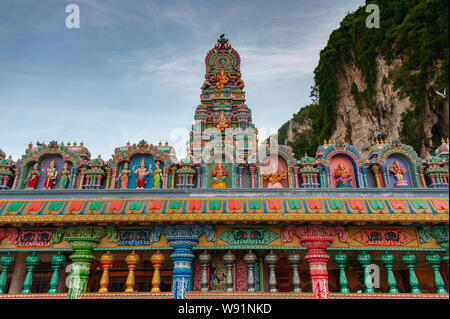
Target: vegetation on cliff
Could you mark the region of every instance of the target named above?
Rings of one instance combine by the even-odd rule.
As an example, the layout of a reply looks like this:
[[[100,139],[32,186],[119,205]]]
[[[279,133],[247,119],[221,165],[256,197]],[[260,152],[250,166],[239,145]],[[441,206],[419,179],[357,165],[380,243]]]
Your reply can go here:
[[[375,1],[367,1],[366,5],[374,3],[380,7],[380,28],[366,28],[366,19],[369,14],[364,6],[349,14],[342,21],[340,27],[331,34],[326,47],[321,51],[319,63],[315,70],[315,84],[311,95],[317,97],[316,103],[304,107],[295,115],[292,121],[300,123],[309,117],[312,129],[295,134],[295,140],[288,143],[299,158],[306,152],[311,155],[315,154],[317,147],[322,144],[324,139],[329,139],[333,131],[336,117],[337,83],[337,71],[345,65],[354,65],[361,71],[366,85],[365,90],[360,91],[354,82],[351,87],[351,94],[358,109],[376,112],[375,85],[377,76],[376,57],[382,57],[389,65],[396,59],[401,59],[401,65],[383,79],[383,83],[391,82],[401,97],[409,97],[411,108],[403,114],[400,135],[402,142],[418,150],[424,145],[429,148],[433,145],[427,145],[424,133],[425,104],[432,105],[437,112],[443,107],[444,100],[435,94],[434,90],[442,91],[449,86],[449,37],[448,0],[379,0]],[[439,132],[440,128],[435,126],[433,134],[433,144],[438,145],[441,137],[449,132]],[[279,129],[279,138],[280,144],[286,140],[289,121]]]

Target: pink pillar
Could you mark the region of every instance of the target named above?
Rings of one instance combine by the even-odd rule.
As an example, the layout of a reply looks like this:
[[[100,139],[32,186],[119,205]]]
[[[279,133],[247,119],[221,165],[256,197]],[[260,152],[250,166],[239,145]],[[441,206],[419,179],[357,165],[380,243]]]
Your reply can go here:
[[[298,175],[299,167],[295,166],[294,169],[294,186],[295,188],[299,188],[299,184]]]

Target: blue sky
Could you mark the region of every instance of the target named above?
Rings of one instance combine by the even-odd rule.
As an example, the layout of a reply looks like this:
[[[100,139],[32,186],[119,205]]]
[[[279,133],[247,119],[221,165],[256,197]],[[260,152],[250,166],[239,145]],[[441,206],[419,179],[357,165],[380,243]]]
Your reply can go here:
[[[310,87],[313,83],[313,72],[318,62],[320,50],[324,48],[331,32],[337,28],[345,15],[363,5],[363,0],[307,0],[183,1],[59,0],[0,0],[0,148],[16,160],[21,157],[30,141],[82,141],[95,157],[100,153],[104,159],[109,159],[115,148],[144,139],[153,144],[167,141],[175,147],[179,158],[185,154],[186,134],[191,127],[196,106],[200,103],[200,95],[205,71],[204,58],[208,50],[212,48],[220,34],[225,33],[231,44],[241,55],[241,70],[246,87],[246,104],[252,109],[253,120],[260,131],[278,128],[303,106],[310,103]],[[65,24],[67,14],[64,9],[72,2],[80,7],[80,29],[68,29]]]

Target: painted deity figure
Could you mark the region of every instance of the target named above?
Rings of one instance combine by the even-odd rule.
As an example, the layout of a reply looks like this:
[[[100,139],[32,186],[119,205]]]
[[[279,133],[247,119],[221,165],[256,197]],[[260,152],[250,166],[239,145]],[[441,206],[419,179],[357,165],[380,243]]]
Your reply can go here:
[[[52,189],[53,186],[55,182],[58,172],[55,167],[55,161],[53,160],[49,163],[49,167],[46,170],[42,169],[42,172],[46,175],[46,179],[44,184],[44,188],[47,189]]]
[[[220,130],[221,131],[225,131],[223,130],[229,127],[229,124],[228,124],[225,116],[223,110],[219,115],[219,121],[217,125],[216,124],[216,128]]]
[[[395,183],[395,187],[408,187],[408,183],[407,181],[403,179],[403,174],[407,172],[405,168],[402,167],[398,161],[399,160],[395,160],[393,164],[390,168],[390,170],[394,175],[397,181]]]
[[[61,178],[59,183],[59,187],[62,189],[65,189],[67,185],[70,180],[71,176],[70,175],[70,171],[68,168],[68,163],[66,162],[65,161],[62,169],[60,173],[61,174]]]
[[[128,182],[131,171],[129,168],[129,163],[127,162],[125,162],[122,170],[117,178],[117,180],[120,180],[120,188],[123,189],[128,187]]]
[[[151,171],[151,163],[148,172],[146,169],[146,164],[144,159],[142,159],[140,164],[140,168],[139,169],[135,169],[135,165],[133,165],[133,171],[137,176],[138,174],[137,185],[137,189],[143,189],[146,183],[145,176],[147,176]]]
[[[334,170],[334,172],[336,179],[337,183],[336,187],[339,188],[352,188],[351,182],[352,178],[350,170],[345,167],[342,163],[343,162],[339,162],[337,166]]]
[[[228,175],[228,171],[226,170],[221,162],[219,162],[216,166],[216,168],[211,170],[211,173],[213,177],[213,180],[211,188],[227,188],[226,181]]]
[[[157,160],[155,163],[156,167],[153,173],[154,181],[154,187],[155,189],[159,189],[161,186],[162,171],[160,167],[160,164]]]
[[[27,185],[27,189],[28,188],[34,189],[37,185],[39,178],[40,174],[39,165],[38,163],[35,163],[29,174],[29,175],[26,180]]]
[[[282,180],[286,179],[286,174],[283,170],[278,168],[274,165],[272,165],[268,174],[263,174],[263,178],[268,180],[267,188],[283,188],[282,181]]]
[[[229,75],[224,72],[224,70],[221,70],[219,74],[218,72],[214,77],[216,81],[216,85],[218,89],[223,89],[226,84],[228,83],[229,79]]]

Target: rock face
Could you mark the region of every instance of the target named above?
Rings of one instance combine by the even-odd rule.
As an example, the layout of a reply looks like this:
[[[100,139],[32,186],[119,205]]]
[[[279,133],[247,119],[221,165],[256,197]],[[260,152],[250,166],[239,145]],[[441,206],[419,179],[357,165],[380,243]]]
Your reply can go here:
[[[364,23],[366,16],[365,8],[361,7],[354,12],[347,15],[341,23],[340,27],[332,32],[325,48],[321,51],[319,63],[315,70],[315,84],[311,93],[314,98],[314,103],[303,108],[279,129],[279,142],[291,146],[296,156],[301,157],[304,153],[313,154],[324,139],[341,140],[358,147],[361,153],[367,156],[371,146],[378,140],[388,140],[397,139],[413,147],[420,157],[424,157],[439,146],[441,139],[449,137],[449,100],[448,95],[444,97],[437,93],[449,88],[448,59],[448,35],[449,31],[448,14],[448,2],[420,0],[400,0],[396,1],[378,0],[377,2],[384,15],[382,27],[378,29],[368,29]]]
[[[402,120],[406,111],[413,109],[409,97],[400,97],[399,90],[395,90],[392,81],[388,80],[390,72],[394,71],[401,66],[402,60],[398,57],[389,66],[382,57],[376,57],[376,64],[377,73],[374,98],[376,103],[376,109],[359,108],[351,91],[353,82],[361,93],[367,86],[361,71],[354,65],[344,65],[336,71],[337,83],[336,106],[333,130],[331,136],[331,140],[342,140],[358,147],[361,153],[367,157],[371,146],[375,143],[377,138],[386,139],[401,139]],[[442,98],[431,89],[426,92],[427,96],[426,100],[424,129],[427,140],[421,144],[423,148],[415,150],[424,158],[428,152],[432,152],[435,148],[433,141],[433,134],[442,134],[434,136],[434,140],[449,136],[449,105],[448,94],[445,99],[443,108],[436,108],[432,101],[438,98]],[[290,119],[287,127],[285,139],[279,142],[286,144],[294,142],[296,136],[311,129],[310,119],[306,118],[300,123]]]

